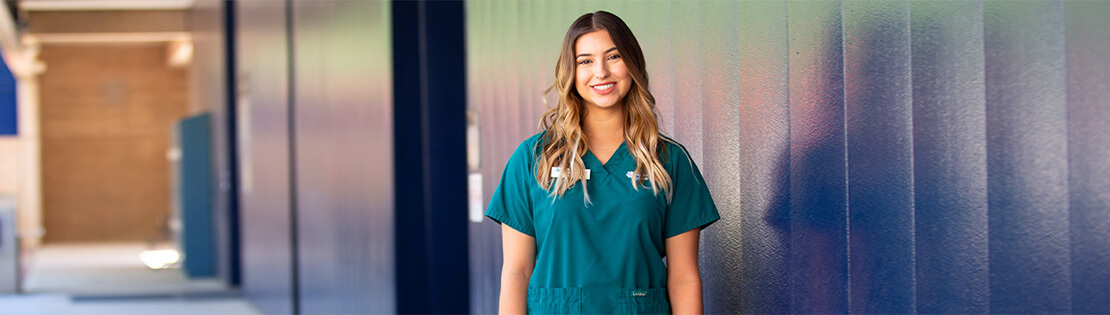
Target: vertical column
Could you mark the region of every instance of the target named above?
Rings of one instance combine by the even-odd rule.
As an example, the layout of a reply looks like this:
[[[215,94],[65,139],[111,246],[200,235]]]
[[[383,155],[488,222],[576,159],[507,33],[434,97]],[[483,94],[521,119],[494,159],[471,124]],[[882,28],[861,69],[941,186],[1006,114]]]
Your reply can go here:
[[[225,109],[227,113],[226,130],[228,141],[226,152],[229,161],[227,169],[228,176],[227,210],[217,222],[225,225],[217,235],[221,236],[222,244],[218,246],[222,253],[227,253],[221,259],[221,268],[226,269],[221,273],[229,285],[238,286],[241,282],[241,265],[240,196],[241,190],[240,175],[240,152],[239,127],[240,121],[237,94],[237,72],[236,35],[235,28],[237,23],[236,19],[235,4],[231,1],[224,1],[222,5],[223,25],[222,33],[224,62],[222,69],[224,77]]]
[[[733,74],[738,80],[739,124],[739,175],[740,181],[738,219],[740,235],[734,238],[740,242],[740,280],[733,280],[732,286],[739,284],[738,297],[742,308],[732,313],[790,313],[792,297],[790,260],[791,246],[789,193],[790,185],[790,126],[788,84],[788,67],[787,6],[785,2],[739,2],[738,49],[737,59],[740,72]],[[723,220],[718,225],[728,222]]]
[[[423,31],[422,3],[418,1],[398,1],[391,3],[392,35],[392,62],[400,71],[393,72],[393,120],[395,173],[405,175],[395,177],[395,200],[401,205],[394,214],[395,226],[394,242],[396,266],[397,310],[398,314],[432,314],[431,307],[427,300],[431,294],[430,264],[429,249],[431,231],[427,223],[431,209],[425,197],[430,193],[426,182],[430,175],[425,167],[424,145],[429,132],[424,120],[428,106],[424,89],[427,74],[426,55],[422,48],[427,39]]]
[[[851,313],[912,313],[914,309],[914,228],[911,84],[910,69],[909,6],[907,2],[845,1],[843,11],[844,38],[845,102],[847,135],[850,281]]]
[[[425,131],[424,168],[428,171],[426,200],[429,208],[426,220],[431,242],[427,247],[430,268],[428,272],[431,285],[427,303],[431,304],[430,311],[434,313],[460,313],[468,311],[468,297],[460,293],[465,292],[468,281],[466,239],[460,236],[466,233],[466,182],[465,109],[466,91],[465,86],[458,83],[465,81],[465,46],[464,17],[461,2],[428,1],[423,3],[423,49],[425,73],[422,96],[425,102],[423,123]],[[396,207],[397,211],[405,211],[406,207]],[[529,102],[529,106],[538,106],[533,102]]]
[[[40,245],[44,232],[42,201],[41,157],[40,106],[39,74],[45,70],[45,65],[37,60],[38,46],[25,50],[24,62],[27,66],[12,69],[17,78],[16,94],[17,98],[17,121],[20,151],[18,181],[16,185],[18,192],[17,208],[21,245],[27,248],[33,248]]]
[[[990,311],[1000,313],[1029,313],[1038,312],[1063,313],[1071,311],[1071,269],[1068,212],[1067,110],[1066,105],[1063,4],[1055,1],[988,1],[983,4],[986,100],[988,193],[989,199]]]
[[[983,62],[982,5],[977,2],[915,1],[910,3],[912,51],[915,228],[917,313],[989,313],[989,275],[988,270],[986,136]]]
[[[838,2],[791,1],[787,3],[788,16],[790,132],[790,201],[792,304],[791,313],[845,313],[849,312],[846,157],[844,114],[844,57],[842,47],[842,5]]]
[[[299,257],[299,281],[302,313],[396,313],[395,218],[396,207],[394,189],[393,124],[391,14],[391,2],[365,1],[292,1],[295,90],[294,105],[296,181]]]
[[[288,1],[241,1],[234,3],[240,24],[236,22],[237,79],[239,119],[251,122],[239,125],[240,133],[242,177],[241,203],[242,225],[242,286],[244,294],[260,311],[272,314],[289,314],[295,312],[295,257],[292,208],[293,201],[290,172],[293,165],[291,160],[290,125],[289,39],[287,17]]]
[[[1106,18],[1110,11],[1110,2],[1100,1],[1065,2],[1066,18],[1066,43],[1068,154],[1070,201],[1071,249],[1072,313],[1110,313],[1110,299],[1106,298],[1110,288],[1110,229],[1110,165],[1106,160],[1110,155],[1110,95],[1110,60],[1105,56],[1110,50],[1110,21]]]

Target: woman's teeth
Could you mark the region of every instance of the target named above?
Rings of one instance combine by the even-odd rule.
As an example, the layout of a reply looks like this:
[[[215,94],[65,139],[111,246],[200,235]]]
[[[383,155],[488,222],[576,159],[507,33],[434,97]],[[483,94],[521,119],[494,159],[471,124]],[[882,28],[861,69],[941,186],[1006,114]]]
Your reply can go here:
[[[605,90],[610,88],[614,86],[616,84],[614,83],[609,83],[611,84],[600,85],[594,86],[592,87],[598,90]]]

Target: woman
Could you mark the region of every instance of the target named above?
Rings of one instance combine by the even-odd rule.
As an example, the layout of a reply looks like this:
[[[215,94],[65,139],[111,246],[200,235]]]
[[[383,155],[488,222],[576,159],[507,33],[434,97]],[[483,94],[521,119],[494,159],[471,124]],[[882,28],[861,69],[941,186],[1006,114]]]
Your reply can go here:
[[[626,24],[614,14],[602,11],[581,16],[569,27],[556,68],[556,81],[548,91],[556,90],[559,102],[545,114],[539,125],[542,132],[524,141],[512,155],[485,215],[502,226],[504,260],[500,298],[501,314],[546,313],[702,313],[701,282],[697,261],[699,231],[720,218],[698,169],[682,146],[659,133],[642,50]]]

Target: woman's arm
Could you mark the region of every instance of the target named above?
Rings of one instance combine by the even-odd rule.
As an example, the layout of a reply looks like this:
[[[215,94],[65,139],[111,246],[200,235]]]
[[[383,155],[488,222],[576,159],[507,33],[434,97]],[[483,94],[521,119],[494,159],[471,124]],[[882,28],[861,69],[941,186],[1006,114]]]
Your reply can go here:
[[[696,228],[665,240],[667,259],[667,287],[673,314],[703,314],[701,278],[698,263],[698,252],[700,228]]]
[[[503,224],[502,229],[503,253],[504,261],[501,278],[501,286],[499,306],[499,314],[527,314],[526,306],[528,285],[535,265],[535,239],[508,226]]]

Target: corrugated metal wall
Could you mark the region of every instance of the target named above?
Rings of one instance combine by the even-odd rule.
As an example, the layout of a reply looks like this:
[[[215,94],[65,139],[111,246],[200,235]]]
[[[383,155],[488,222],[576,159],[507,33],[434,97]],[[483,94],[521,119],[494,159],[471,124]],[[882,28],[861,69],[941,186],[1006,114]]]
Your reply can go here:
[[[291,1],[292,8],[293,82],[293,130],[295,208],[300,301],[300,311],[307,313],[388,313],[395,311],[394,257],[393,118],[390,2],[380,1]]]
[[[237,101],[240,135],[239,140],[241,180],[242,240],[243,292],[259,309],[268,314],[292,314],[295,308],[295,270],[293,240],[291,181],[289,74],[287,3],[283,1],[237,1],[236,5],[237,23],[235,31],[237,39]]]
[[[987,157],[987,226],[978,228],[988,230],[990,309],[995,312],[1013,313],[1030,311],[1060,313],[1071,310],[1071,273],[1068,214],[1067,115],[1065,57],[1064,6],[1059,2],[985,2],[983,6]]]
[[[554,64],[565,28],[580,14],[598,10],[612,11],[626,20],[644,47],[664,132],[684,143],[703,170],[723,218],[704,233],[701,251],[707,313],[805,313],[1110,312],[1110,302],[1099,297],[1110,289],[1110,169],[1107,125],[1110,121],[1110,61],[1102,56],[1110,51],[1110,4],[1105,2],[1011,1],[681,2],[506,2],[468,1],[468,105],[478,116],[483,197],[489,198],[512,148],[532,133],[543,110],[540,93],[553,79]],[[501,256],[499,227],[488,222],[470,224],[472,312],[489,313],[496,311]]]
[[[914,134],[914,162],[915,234],[918,311],[924,313],[983,313],[989,310],[987,202],[986,136],[982,6],[975,2],[937,2],[911,2],[911,37]]]
[[[1067,162],[1068,168],[1070,242],[1072,313],[1110,313],[1110,303],[1105,298],[1110,290],[1110,272],[1106,271],[1110,263],[1110,179],[1110,164],[1105,159],[1110,156],[1110,130],[1106,125],[1110,117],[1110,63],[1106,57],[1110,49],[1110,23],[1106,18],[1110,12],[1110,2],[1091,2],[1066,3],[1065,10],[1067,132],[1068,146]]]
[[[386,313],[395,312],[393,114],[390,3],[382,1],[235,1],[238,66],[236,70],[236,96],[240,137],[243,250],[244,293],[265,313]]]

